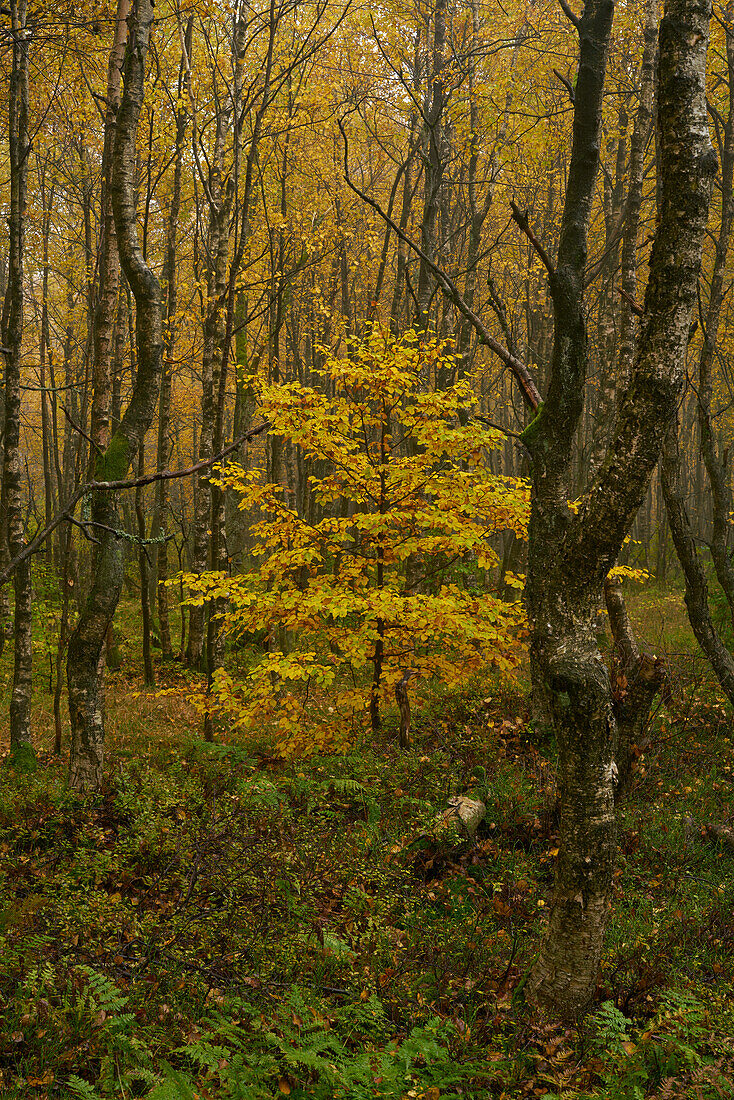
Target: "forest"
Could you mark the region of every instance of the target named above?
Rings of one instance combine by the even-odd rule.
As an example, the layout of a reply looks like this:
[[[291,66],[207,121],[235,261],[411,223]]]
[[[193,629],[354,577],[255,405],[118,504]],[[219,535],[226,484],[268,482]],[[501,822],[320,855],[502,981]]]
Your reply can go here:
[[[637,1100],[734,1097],[734,502],[732,486],[734,307],[734,0],[385,0],[60,0],[52,5],[5,0],[0,10],[0,323],[0,709],[0,1041],[0,1096],[27,1100],[264,1100],[268,1098]]]

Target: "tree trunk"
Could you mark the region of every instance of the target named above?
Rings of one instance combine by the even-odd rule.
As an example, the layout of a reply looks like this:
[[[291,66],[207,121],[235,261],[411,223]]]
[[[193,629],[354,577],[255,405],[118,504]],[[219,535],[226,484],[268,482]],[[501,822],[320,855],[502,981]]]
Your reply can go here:
[[[711,410],[713,387],[712,373],[723,304],[730,287],[724,284],[734,215],[734,32],[731,27],[734,16],[734,0],[728,0],[725,26],[729,100],[728,114],[723,129],[723,135],[719,135],[721,154],[721,220],[717,238],[707,306],[704,321],[704,337],[699,358],[698,419],[701,455],[711,490],[712,529],[710,547],[716,575],[725,596],[734,622],[734,568],[728,546],[732,502],[730,489],[729,448],[717,449]]]
[[[640,71],[640,99],[630,144],[628,191],[625,206],[625,226],[622,239],[620,288],[623,293],[620,311],[620,332],[617,374],[618,396],[625,392],[632,367],[637,335],[637,323],[631,304],[636,300],[637,288],[638,242],[640,215],[643,194],[645,153],[652,124],[655,89],[655,77],[657,50],[658,0],[646,0],[643,54]]]
[[[166,297],[165,346],[159,406],[158,445],[157,460],[159,473],[167,467],[171,452],[170,439],[170,423],[173,349],[177,295],[176,270],[178,222],[180,213],[183,148],[188,121],[187,103],[193,20],[192,15],[187,23],[179,72],[173,188],[169,214],[164,280]],[[168,592],[168,545],[165,539],[166,513],[168,505],[168,482],[162,478],[156,485],[156,522],[155,535],[162,540],[157,547],[157,603],[163,661],[172,657]]]
[[[136,301],[137,370],[132,395],[118,427],[103,454],[96,459],[96,477],[101,481],[122,479],[128,472],[155,414],[160,378],[162,350],[161,298],[159,282],[142,257],[136,226],[135,150],[137,130],[144,92],[145,63],[154,11],[152,0],[134,0],[129,19],[129,42],[124,64],[124,89],[117,118],[110,188],[120,262]],[[124,562],[122,542],[114,532],[119,522],[115,493],[98,489],[92,496],[92,518],[98,542],[94,549],[94,565],[86,602],[69,644],[67,664],[71,734],[70,786],[82,790],[98,789],[102,775],[104,736],[104,705],[100,665],[105,637],[119,600],[122,587]]]
[[[602,585],[645,494],[683,384],[685,355],[716,161],[708,135],[705,94],[705,71],[710,5],[696,0],[669,0],[660,30],[659,122],[662,157],[662,209],[651,260],[641,335],[628,389],[621,402],[614,438],[596,480],[574,516],[567,507],[572,441],[580,420],[587,359],[582,293],[590,205],[598,159],[604,69],[613,12],[608,0],[588,2],[579,21],[580,57],[574,117],[574,138],[557,264],[549,277],[556,324],[547,402],[523,436],[533,461],[533,495],[529,536],[528,605],[532,633],[531,658],[533,675],[547,698],[558,743],[561,828],[554,903],[544,941],[529,982],[530,999],[551,1013],[572,1018],[583,1012],[593,996],[609,907],[616,845],[613,804],[615,717],[608,672],[598,651],[594,626]]]
[[[683,570],[685,585],[685,602],[692,630],[730,702],[734,703],[734,659],[722,641],[712,621],[708,599],[708,586],[704,569],[701,563],[691,525],[686,511],[684,485],[678,446],[678,425],[673,423],[665,442],[661,472],[663,491],[670,528],[677,555]]]
[[[433,40],[430,89],[427,107],[424,113],[423,149],[424,157],[424,200],[421,224],[421,246],[424,254],[435,262],[437,254],[437,223],[442,191],[445,153],[444,144],[444,109],[446,105],[446,91],[443,76],[445,61],[447,5],[446,0],[436,0],[433,16]],[[416,327],[420,330],[426,330],[434,283],[433,276],[425,260],[421,260],[418,279]]]
[[[138,485],[135,494],[135,507],[139,545],[138,559],[141,590],[141,615],[144,680],[146,685],[151,686],[155,685],[155,675],[152,654],[151,606],[149,578],[150,568],[149,554],[146,542],[146,529],[143,486]],[[138,477],[144,476],[144,443],[140,444],[138,456]]]
[[[61,568],[62,606],[56,654],[54,697],[53,707],[54,715],[54,753],[60,756],[62,745],[61,699],[63,683],[63,660],[68,638],[70,582],[72,579],[70,574],[71,564],[71,525],[67,524],[62,531],[60,543]]]
[[[203,460],[212,456],[214,444],[223,324],[224,300],[229,249],[229,220],[230,204],[226,202],[222,176],[225,134],[228,128],[229,114],[220,110],[217,119],[217,128],[207,188],[209,207],[207,290],[203,330],[201,421],[198,457]],[[207,469],[198,478],[194,521],[192,525],[192,572],[203,573],[208,565],[211,522],[212,492],[210,483],[211,471]],[[187,661],[193,667],[201,667],[205,659],[206,621],[204,605],[192,605],[190,609]]]
[[[50,348],[49,297],[49,240],[55,188],[54,183],[49,186],[46,179],[47,164],[44,164],[43,170],[39,172],[39,186],[41,194],[42,214],[42,279],[40,333],[39,341],[41,422],[44,483],[44,526],[48,527],[53,518],[57,493],[54,481],[54,469],[51,461],[52,443],[46,387],[46,375],[47,359]],[[46,544],[46,561],[50,568],[54,562],[54,541],[50,535]]]
[[[108,65],[107,89],[102,166],[100,240],[98,262],[98,277],[93,329],[94,364],[90,427],[90,435],[95,447],[90,455],[90,471],[94,471],[97,455],[106,448],[110,438],[111,388],[111,369],[115,314],[117,306],[119,279],[119,262],[116,244],[110,185],[117,113],[119,109],[121,72],[128,30],[127,23],[130,0],[118,0],[115,27],[115,35]]]
[[[11,0],[12,56],[9,102],[10,199],[9,234],[10,256],[2,335],[6,358],[5,387],[4,463],[2,488],[8,547],[11,559],[21,553],[26,544],[23,515],[22,458],[20,446],[21,378],[23,327],[23,290],[28,161],[30,150],[28,128],[29,91],[28,72],[28,47],[25,0]],[[32,621],[31,560],[27,558],[14,572],[14,670],[10,709],[10,743],[12,754],[31,752]]]

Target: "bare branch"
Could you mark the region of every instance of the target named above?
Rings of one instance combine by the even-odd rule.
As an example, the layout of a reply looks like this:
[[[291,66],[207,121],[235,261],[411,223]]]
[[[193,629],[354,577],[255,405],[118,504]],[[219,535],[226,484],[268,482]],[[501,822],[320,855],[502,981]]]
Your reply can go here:
[[[348,186],[361,200],[374,209],[383,220],[404,243],[409,246],[429,268],[444,293],[474,328],[481,342],[490,348],[510,369],[520,385],[525,401],[531,409],[537,410],[542,402],[540,394],[527,366],[515,357],[492,336],[476,313],[466,304],[454,282],[400,227],[381,207],[376,201],[355,185],[350,176],[348,165],[348,141],[342,119],[337,119],[344,143],[344,177]]]
[[[553,71],[555,75],[567,90],[571,104],[575,106],[575,91],[573,86],[569,80],[557,69],[554,68]]]
[[[172,471],[166,470],[137,478],[107,482],[99,481],[88,482],[79,487],[73,495],[64,511],[60,512],[47,527],[36,535],[20,554],[16,556],[0,574],[0,587],[6,582],[22,562],[35,553],[53,531],[63,522],[71,522],[80,527],[79,521],[75,520],[73,514],[79,501],[87,494],[94,491],[117,491],[153,483],[162,480],[172,480],[192,475],[204,469],[215,465],[241,446],[270,428],[270,421],[264,423],[245,433],[214,456],[202,460],[184,469]]]
[[[580,28],[580,19],[572,10],[566,0],[559,0],[561,8],[566,16],[578,31]]]
[[[512,199],[510,203],[513,219],[526,236],[551,277],[555,275],[555,270],[553,264],[544,248],[530,226],[527,212],[523,214],[519,209]]]
[[[89,533],[87,523],[78,520],[72,516],[66,516],[65,518],[67,522],[79,528],[87,541],[97,544],[99,544],[99,540]]]
[[[619,290],[619,294],[637,316],[642,317],[644,314],[644,309],[637,302],[625,289],[620,287]]]
[[[62,411],[73,429],[80,435],[96,450],[99,455],[103,454],[102,450],[86,432],[78,425],[75,422],[64,406],[61,406]]]

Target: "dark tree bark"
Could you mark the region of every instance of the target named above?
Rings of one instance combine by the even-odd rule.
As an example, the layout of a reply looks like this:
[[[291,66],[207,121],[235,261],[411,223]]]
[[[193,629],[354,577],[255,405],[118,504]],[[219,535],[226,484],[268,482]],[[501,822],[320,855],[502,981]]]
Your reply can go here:
[[[523,437],[534,461],[527,595],[532,634],[531,657],[533,676],[546,697],[558,742],[561,833],[554,902],[544,942],[528,983],[531,1000],[554,1015],[577,1016],[593,997],[609,905],[616,845],[613,803],[615,716],[609,675],[596,645],[595,620],[604,581],[643,498],[683,385],[684,363],[716,160],[708,134],[705,95],[705,68],[710,12],[709,0],[669,0],[660,29],[659,115],[662,183],[661,218],[653,249],[640,338],[628,388],[621,401],[614,438],[596,480],[574,516],[568,508],[573,438],[581,415],[587,360],[583,294],[589,212],[598,160],[604,70],[613,10],[608,0],[592,0],[579,20],[580,56],[574,116],[574,137],[557,263],[549,278],[556,327],[547,400]]]
[[[137,235],[135,174],[137,129],[144,93],[145,64],[154,12],[152,0],[134,0],[129,19],[129,35],[124,67],[124,89],[117,118],[110,188],[120,262],[136,302],[137,371],[131,399],[104,453],[97,457],[96,475],[99,480],[116,480],[124,477],[139,450],[154,415],[159,391],[162,351],[161,295],[158,280],[143,258]],[[99,667],[105,638],[121,594],[124,562],[121,540],[113,533],[119,523],[116,496],[110,492],[95,492],[92,501],[92,520],[97,526],[93,569],[87,599],[69,644],[67,667],[72,742],[69,785],[82,791],[98,789],[102,774],[104,737],[104,701]]]
[[[406,670],[400,680],[396,683],[394,691],[399,713],[399,742],[401,749],[408,750],[411,746],[411,714],[408,684],[411,674],[410,670]]]

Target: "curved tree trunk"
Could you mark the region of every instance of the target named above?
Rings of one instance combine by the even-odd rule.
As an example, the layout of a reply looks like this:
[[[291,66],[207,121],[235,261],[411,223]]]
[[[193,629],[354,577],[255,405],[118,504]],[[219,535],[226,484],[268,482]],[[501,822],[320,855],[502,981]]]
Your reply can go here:
[[[161,298],[159,282],[143,258],[136,229],[135,142],[144,92],[145,63],[154,12],[152,0],[135,0],[129,19],[129,43],[124,66],[124,90],[117,118],[110,188],[120,262],[136,301],[137,372],[131,399],[107,448],[96,460],[96,480],[109,481],[125,477],[154,417],[160,382],[162,347]],[[102,776],[104,736],[104,705],[100,665],[105,637],[121,594],[124,562],[122,542],[113,532],[119,525],[116,495],[110,491],[95,491],[92,501],[92,523],[98,525],[90,590],[70,642],[67,666],[72,741],[69,780],[71,786],[84,791],[98,788]]]

